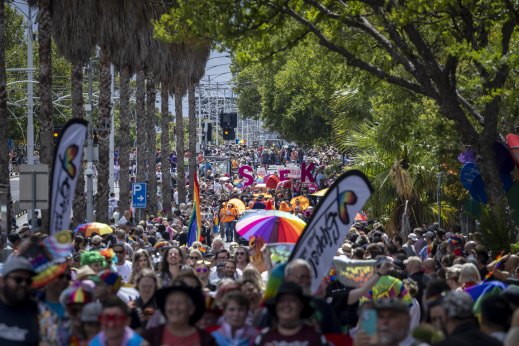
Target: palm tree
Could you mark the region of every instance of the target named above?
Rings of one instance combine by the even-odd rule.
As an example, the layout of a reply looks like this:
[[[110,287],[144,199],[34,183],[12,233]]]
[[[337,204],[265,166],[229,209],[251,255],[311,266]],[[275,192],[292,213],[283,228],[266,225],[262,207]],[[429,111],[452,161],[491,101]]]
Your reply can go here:
[[[130,185],[128,177],[129,168],[130,126],[130,112],[129,105],[130,97],[129,84],[131,75],[129,67],[122,67],[120,74],[120,102],[119,125],[120,140],[119,147],[120,179],[119,187],[120,191],[119,204],[121,211],[129,210],[129,201]]]
[[[193,84],[189,87],[188,94],[188,115],[189,121],[188,125],[189,141],[189,146],[188,146],[190,154],[189,159],[189,171],[190,183],[189,188],[190,194],[193,198],[194,183],[194,178],[196,170],[196,154],[197,132],[197,127],[195,111],[195,87]]]
[[[96,219],[102,222],[107,222],[112,217],[108,214],[109,184],[109,162],[108,158],[110,154],[109,139],[110,127],[107,125],[111,124],[111,85],[110,60],[106,49],[101,49],[100,54],[99,81],[99,114],[97,124],[98,131],[99,159],[97,163],[98,170],[97,191],[98,196],[96,206]]]
[[[59,52],[72,64],[71,75],[71,86],[72,114],[74,118],[84,118],[85,115],[83,97],[83,67],[88,60],[93,54],[96,46],[97,34],[96,36],[98,22],[96,13],[97,9],[95,0],[52,0],[52,25],[53,37]],[[73,223],[77,225],[85,220],[85,210],[86,201],[84,191],[84,174],[79,174],[73,205]],[[98,177],[98,183],[103,173],[102,169],[99,169],[100,177]],[[98,191],[102,192],[103,190],[98,187]]]
[[[161,159],[162,189],[162,208],[165,212],[165,216],[169,216],[171,213],[171,180],[169,154],[171,150],[170,145],[170,131],[169,124],[171,120],[168,107],[169,96],[167,84],[163,82],[161,85]]]
[[[136,182],[145,182],[146,156],[145,153],[147,145],[146,136],[146,119],[147,115],[145,109],[145,100],[146,96],[145,91],[145,74],[142,69],[137,72],[136,79],[136,129],[137,151],[138,156],[137,161],[137,171]]]
[[[156,14],[157,4],[150,1],[130,0],[98,0],[100,23],[98,30],[100,34],[99,44],[105,47],[112,62],[120,72],[120,140],[118,144],[120,156],[120,170],[121,174],[120,185],[120,207],[121,211],[129,209],[129,195],[130,191],[128,178],[129,166],[130,129],[129,92],[129,81],[134,71],[141,68],[143,61],[149,56],[147,43],[150,39],[148,34],[151,20]]]
[[[156,131],[155,112],[156,90],[153,78],[148,78],[146,86],[147,100],[147,105],[146,124],[145,129],[147,141],[146,152],[146,156],[148,163],[148,176],[149,180],[148,187],[148,203],[147,208],[152,215],[157,209],[156,199],[157,197],[157,183],[155,171],[156,159],[155,153],[156,145]]]
[[[176,144],[175,146],[177,158],[177,179],[178,201],[180,203],[184,203],[186,200],[185,177],[184,156],[185,152],[184,147],[184,129],[183,114],[182,99],[184,94],[182,89],[177,86],[174,90],[175,112],[175,130]]]
[[[7,100],[6,77],[5,54],[6,41],[5,32],[5,2],[1,0],[0,7],[0,143],[7,143],[7,123],[8,115]],[[0,204],[7,206],[6,230],[1,229],[2,232],[9,232],[11,229],[11,194],[9,172],[8,166],[9,164],[9,158],[7,150],[0,150],[0,187],[5,187],[5,193],[0,194]]]

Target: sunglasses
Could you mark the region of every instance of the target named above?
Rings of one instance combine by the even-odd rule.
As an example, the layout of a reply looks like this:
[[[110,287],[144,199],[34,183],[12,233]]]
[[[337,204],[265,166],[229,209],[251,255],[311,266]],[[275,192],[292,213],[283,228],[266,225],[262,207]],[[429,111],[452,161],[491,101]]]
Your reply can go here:
[[[124,254],[124,251],[114,251],[115,254]]]
[[[103,314],[99,316],[99,321],[102,323],[111,323],[109,322],[118,323],[123,323],[125,322],[127,318],[125,315],[117,314]]]
[[[200,257],[196,256],[190,256],[189,258],[193,260],[200,260]]]
[[[244,252],[236,252],[235,255],[246,255],[246,253]]]
[[[9,276],[12,280],[16,282],[17,285],[19,285],[25,282],[28,286],[32,285],[33,279],[29,277],[30,278],[19,277],[13,276]]]
[[[196,268],[196,272],[200,273],[201,272],[205,273],[209,270],[206,268]]]

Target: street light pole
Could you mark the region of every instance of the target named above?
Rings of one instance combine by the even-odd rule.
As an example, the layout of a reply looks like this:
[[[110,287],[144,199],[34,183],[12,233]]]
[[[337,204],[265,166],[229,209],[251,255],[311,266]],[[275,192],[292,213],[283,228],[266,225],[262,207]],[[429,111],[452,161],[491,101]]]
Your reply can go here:
[[[27,145],[26,149],[27,153],[27,162],[30,166],[34,164],[34,139],[33,106],[33,84],[32,82],[34,78],[33,75],[33,42],[32,19],[32,15],[31,6],[28,6],[27,35],[27,57],[28,65],[27,74],[28,78],[27,89],[28,106],[27,111]],[[33,217],[30,214],[29,217]]]
[[[87,142],[87,167],[85,171],[87,178],[87,223],[92,222],[93,220],[93,135],[92,112],[92,90],[93,76],[91,60],[90,59],[86,70],[89,76],[88,104],[84,105],[87,112],[88,121]]]

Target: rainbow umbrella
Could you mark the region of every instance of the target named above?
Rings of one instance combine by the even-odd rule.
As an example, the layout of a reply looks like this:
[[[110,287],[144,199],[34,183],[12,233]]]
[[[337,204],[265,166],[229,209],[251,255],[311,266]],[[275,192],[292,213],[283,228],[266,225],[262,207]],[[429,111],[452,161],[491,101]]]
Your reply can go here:
[[[79,232],[83,234],[87,237],[93,236],[91,235],[94,233],[98,234],[96,235],[101,235],[113,233],[113,232],[112,228],[108,225],[103,223],[94,222],[90,222],[92,223],[87,223],[77,226],[73,233],[75,233]]]
[[[252,214],[240,220],[236,225],[236,229],[239,235],[247,240],[252,236],[263,238],[266,243],[296,243],[306,225],[306,223],[294,215],[284,212],[273,210],[268,210]]]

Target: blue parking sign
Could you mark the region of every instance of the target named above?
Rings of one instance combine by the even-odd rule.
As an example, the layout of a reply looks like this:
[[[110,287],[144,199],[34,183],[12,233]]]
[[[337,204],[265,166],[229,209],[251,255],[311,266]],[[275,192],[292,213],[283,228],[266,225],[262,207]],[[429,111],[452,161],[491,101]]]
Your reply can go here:
[[[145,183],[133,183],[132,186],[132,207],[135,208],[139,208],[143,209],[146,208],[147,200],[146,198],[147,194],[147,184]]]

